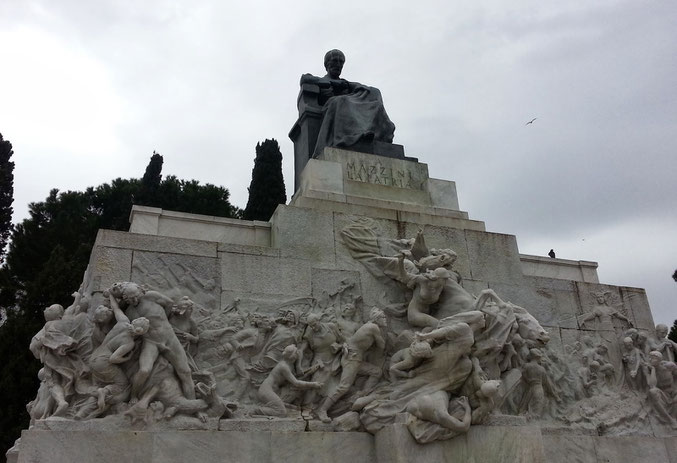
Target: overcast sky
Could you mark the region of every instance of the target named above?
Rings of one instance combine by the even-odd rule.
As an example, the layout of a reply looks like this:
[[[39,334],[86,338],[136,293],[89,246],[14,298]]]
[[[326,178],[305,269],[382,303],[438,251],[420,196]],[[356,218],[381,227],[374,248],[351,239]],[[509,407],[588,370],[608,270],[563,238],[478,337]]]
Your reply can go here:
[[[428,164],[431,176],[456,181],[460,205],[474,219],[485,221],[488,231],[516,234],[521,253],[544,255],[553,247],[560,258],[598,261],[600,282],[646,288],[656,321],[670,324],[677,316],[677,285],[670,276],[677,266],[677,4],[674,0],[637,1],[571,0],[564,1],[349,1],[165,1],[1,0],[0,5],[0,133],[15,145],[15,221],[27,217],[27,203],[43,200],[51,188],[80,190],[119,177],[141,177],[154,149],[164,156],[163,173],[229,187],[233,204],[245,207],[256,142],[273,137],[281,143],[288,197],[293,188],[293,146],[287,135],[297,117],[298,79],[303,72],[324,75],[323,56],[328,49],[340,48],[347,56],[342,77],[381,88],[388,113],[397,127],[394,141],[405,146],[406,154]]]

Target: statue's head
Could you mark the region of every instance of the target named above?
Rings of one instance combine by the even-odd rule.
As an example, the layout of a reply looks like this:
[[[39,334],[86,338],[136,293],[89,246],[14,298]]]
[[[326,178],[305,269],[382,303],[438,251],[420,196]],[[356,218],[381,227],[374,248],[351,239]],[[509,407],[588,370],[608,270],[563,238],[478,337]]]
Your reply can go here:
[[[188,317],[190,317],[193,311],[194,303],[189,297],[183,296],[172,310],[173,313],[183,316],[183,315],[187,314]]]
[[[298,355],[297,347],[293,344],[286,347],[285,348],[282,355],[284,359],[290,362],[294,362],[297,359]]]
[[[663,359],[663,356],[661,352],[657,351],[651,351],[648,356],[649,358],[649,362],[652,366],[656,366],[660,364]]]
[[[43,313],[46,321],[53,321],[58,320],[62,318],[64,314],[64,309],[62,305],[58,304],[53,304],[46,308]]]
[[[655,328],[657,337],[660,339],[666,338],[668,334],[668,329],[667,325],[663,324],[657,324]]]
[[[319,314],[313,313],[309,313],[306,319],[308,325],[313,331],[318,332],[321,330],[321,318]]]
[[[624,347],[627,349],[629,349],[633,348],[634,345],[633,340],[631,337],[625,337],[623,340]]]
[[[122,288],[122,298],[124,302],[133,307],[135,307],[139,302],[144,293],[143,289],[139,285],[130,282],[125,284]]]
[[[94,318],[95,322],[100,323],[107,323],[113,319],[113,310],[109,307],[103,305],[99,305],[96,309],[94,313]]]
[[[432,349],[429,343],[425,341],[414,341],[410,346],[410,351],[411,355],[415,358],[421,358],[425,359],[427,358],[431,358],[433,355]]]
[[[334,79],[338,79],[342,71],[343,66],[345,62],[345,55],[340,50],[336,49],[332,49],[325,54],[324,61],[324,65],[327,72],[330,78]]]
[[[387,318],[384,312],[380,309],[376,307],[373,307],[370,312],[369,319],[372,322],[381,327],[387,326]]]
[[[134,336],[140,336],[148,332],[150,324],[148,319],[144,317],[140,317],[135,319],[131,323],[132,331]]]

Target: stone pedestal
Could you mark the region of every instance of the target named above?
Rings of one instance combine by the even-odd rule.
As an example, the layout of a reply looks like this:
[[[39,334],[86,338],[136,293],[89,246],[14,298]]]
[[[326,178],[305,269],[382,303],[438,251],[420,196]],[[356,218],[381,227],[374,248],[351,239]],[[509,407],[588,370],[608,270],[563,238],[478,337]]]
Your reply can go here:
[[[550,334],[550,345],[561,356],[585,336],[603,335],[611,338],[623,332],[624,325],[582,327],[580,320],[595,310],[593,293],[604,292],[615,296],[613,307],[646,333],[654,324],[643,289],[598,284],[595,263],[520,255],[516,236],[486,231],[485,225],[460,209],[455,182],[430,178],[427,165],[403,158],[380,156],[328,147],[319,159],[310,159],[307,142],[296,191],[289,205],[280,205],[269,222],[253,222],[202,216],[135,206],[129,232],[99,231],[84,280],[85,292],[92,294],[92,308],[102,302],[102,292],[117,281],[133,281],[164,292],[174,300],[186,294],[207,313],[216,314],[236,308],[245,313],[273,313],[282,305],[326,297],[348,287],[363,299],[365,315],[372,306],[381,305],[391,289],[352,256],[341,233],[352,223],[369,223],[375,233],[373,248],[396,257],[396,251],[384,249],[395,240],[411,239],[422,228],[428,248],[453,249],[457,255],[454,267],[467,291],[476,294],[489,287],[510,302],[526,308]],[[22,434],[18,462],[216,462],[406,462],[411,461],[538,462],[579,461],[587,463],[650,461],[656,463],[676,463],[677,442],[671,430],[644,418],[635,423],[612,417],[601,425],[585,423],[552,432],[543,421],[527,421],[522,417],[493,416],[485,426],[472,426],[466,435],[425,445],[416,444],[404,424],[390,424],[374,435],[363,432],[334,432],[305,416],[284,420],[215,420],[200,424],[197,420],[163,428],[131,427],[118,421],[40,422]],[[308,141],[312,131],[310,122],[298,135]],[[599,436],[596,429],[604,429],[607,435]],[[391,317],[389,323],[404,323]]]

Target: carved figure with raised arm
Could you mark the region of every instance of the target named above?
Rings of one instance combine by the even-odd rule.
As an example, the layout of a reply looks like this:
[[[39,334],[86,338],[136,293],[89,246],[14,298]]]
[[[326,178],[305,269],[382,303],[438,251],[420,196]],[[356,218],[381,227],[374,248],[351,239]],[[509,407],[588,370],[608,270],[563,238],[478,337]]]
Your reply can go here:
[[[284,403],[278,394],[281,387],[287,384],[299,389],[318,389],[322,387],[322,383],[313,381],[309,382],[300,380],[296,378],[293,372],[294,365],[298,356],[298,351],[296,345],[289,345],[283,350],[282,359],[272,370],[268,375],[259,388],[258,393],[259,400],[264,404],[256,409],[256,413],[264,415],[281,417],[286,415],[286,408]]]
[[[657,351],[651,351],[648,356],[649,359],[647,379],[647,383],[649,388],[648,394],[649,400],[660,421],[671,426],[673,429],[677,429],[677,420],[675,417],[675,410],[677,390],[675,387],[675,382],[677,375],[677,364],[664,360],[663,355]]]
[[[345,343],[341,361],[342,371],[338,386],[325,400],[316,412],[318,418],[325,422],[331,421],[327,413],[331,406],[347,393],[359,374],[370,376],[365,389],[375,386],[382,374],[381,366],[368,363],[364,360],[368,351],[375,350],[381,353],[385,350],[385,341],[381,329],[387,327],[387,319],[382,310],[375,307],[370,312],[369,321],[360,327]]]
[[[410,324],[415,327],[437,327],[439,320],[429,314],[430,310],[430,306],[438,301],[447,281],[452,278],[452,274],[445,267],[439,267],[433,270],[428,270],[424,273],[420,274],[413,274],[406,271],[404,264],[405,254],[400,254],[398,258],[398,265],[401,281],[406,282],[407,286],[413,290],[413,294],[407,310],[407,317]]]
[[[674,362],[677,354],[677,343],[667,338],[668,332],[669,331],[667,325],[663,324],[657,324],[655,328],[655,335],[647,337],[647,348],[651,351],[660,351],[666,361]]]
[[[92,378],[97,388],[97,408],[87,418],[92,418],[101,415],[111,406],[124,402],[129,398],[130,390],[130,384],[127,376],[120,365],[129,360],[134,349],[136,338],[145,335],[149,329],[149,321],[144,317],[140,317],[131,322],[119,307],[117,301],[110,296],[110,304],[116,321],[115,325],[106,336],[100,346],[95,349],[90,358],[89,364],[92,372]]]
[[[139,368],[132,380],[132,400],[138,399],[156,361],[160,355],[167,359],[174,369],[186,398],[195,400],[195,391],[187,356],[168,319],[168,315],[174,303],[171,299],[155,291],[144,291],[135,283],[126,282],[122,287],[122,299],[127,305],[126,314],[131,319],[142,317],[148,318],[150,324],[148,332],[143,339],[143,344],[139,358]]]
[[[336,374],[340,366],[340,356],[343,340],[335,323],[322,322],[320,314],[310,313],[307,317],[307,327],[304,333],[298,355],[297,370],[303,372],[303,376],[309,376],[313,382],[327,384],[330,378]],[[315,402],[318,393],[323,391],[312,389],[306,392],[303,402],[305,404],[311,404]],[[303,357],[309,358],[310,367],[305,372],[300,368],[303,362]]]

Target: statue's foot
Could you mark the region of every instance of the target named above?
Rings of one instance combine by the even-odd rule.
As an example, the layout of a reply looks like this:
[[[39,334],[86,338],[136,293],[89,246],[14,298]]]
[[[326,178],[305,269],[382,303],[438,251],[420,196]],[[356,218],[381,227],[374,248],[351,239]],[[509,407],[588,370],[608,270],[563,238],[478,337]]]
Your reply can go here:
[[[326,410],[321,409],[316,412],[317,418],[323,422],[324,423],[329,423],[332,421],[330,417],[327,414]]]
[[[65,401],[60,401],[58,406],[53,415],[57,417],[61,417],[65,414],[69,404]]]

